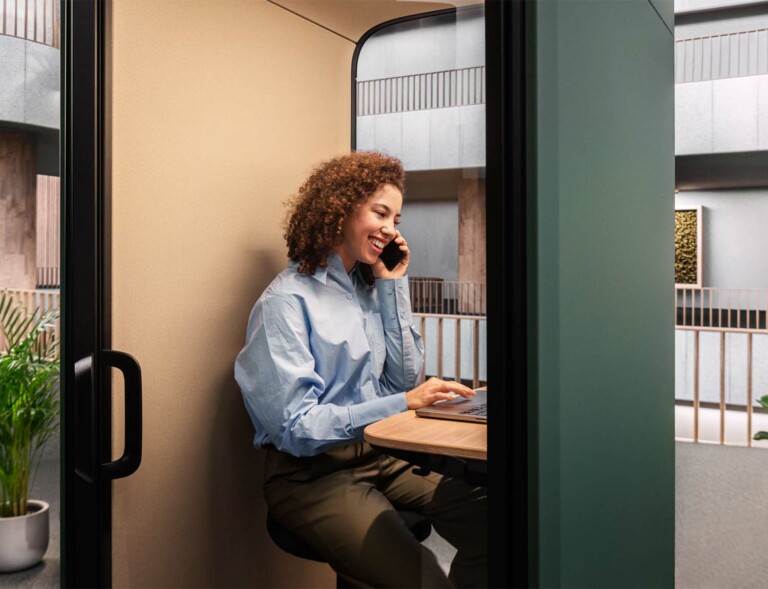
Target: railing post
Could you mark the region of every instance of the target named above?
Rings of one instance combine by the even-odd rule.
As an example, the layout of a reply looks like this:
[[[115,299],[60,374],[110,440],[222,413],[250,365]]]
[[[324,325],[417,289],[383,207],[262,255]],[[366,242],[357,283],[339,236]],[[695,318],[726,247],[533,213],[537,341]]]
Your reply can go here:
[[[723,445],[725,440],[725,355],[726,335],[725,331],[721,331],[720,344],[720,438],[720,444]]]
[[[747,446],[752,447],[752,415],[753,411],[752,402],[753,404],[752,395],[753,395],[752,386],[753,371],[752,356],[753,334],[748,332],[747,337]]]
[[[456,320],[455,355],[455,379],[457,382],[461,382],[461,319],[457,318]]]
[[[442,380],[443,376],[443,318],[439,316],[438,321],[437,346],[437,377]]]
[[[475,318],[474,321],[473,332],[473,388],[479,388],[479,319]]]
[[[699,342],[700,331],[695,329],[694,334],[694,442],[699,442],[699,422],[700,402],[699,379],[699,368],[700,356]]]
[[[426,316],[422,315],[420,324],[421,330],[423,351],[422,374],[421,380],[423,383],[426,379],[427,350],[426,320]]]

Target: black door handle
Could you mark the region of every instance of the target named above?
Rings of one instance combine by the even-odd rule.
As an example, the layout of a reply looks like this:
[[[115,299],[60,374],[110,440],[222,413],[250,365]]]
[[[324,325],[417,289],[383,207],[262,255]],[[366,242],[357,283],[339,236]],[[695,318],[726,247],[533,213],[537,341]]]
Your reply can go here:
[[[93,356],[89,355],[76,362],[74,366],[75,400],[74,423],[74,429],[76,433],[75,456],[75,473],[89,483],[93,483],[97,466],[97,441],[95,392],[93,384]]]
[[[124,374],[125,406],[125,443],[123,456],[112,462],[101,464],[101,474],[108,479],[114,479],[128,476],[137,470],[141,462],[142,450],[142,384],[140,367],[136,359],[126,353],[112,350],[103,350],[100,355],[103,365],[119,369]]]

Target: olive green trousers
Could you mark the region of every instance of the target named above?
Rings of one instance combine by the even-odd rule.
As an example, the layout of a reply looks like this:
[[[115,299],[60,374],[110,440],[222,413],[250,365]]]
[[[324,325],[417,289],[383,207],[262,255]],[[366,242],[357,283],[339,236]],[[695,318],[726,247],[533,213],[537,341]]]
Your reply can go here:
[[[334,449],[318,456],[298,458],[274,449],[268,449],[265,464],[264,494],[272,517],[303,540],[324,557],[337,573],[370,587],[486,587],[487,580],[486,489],[433,473],[423,477],[412,473],[413,465],[380,453],[366,443],[357,443]],[[447,577],[438,564],[434,554],[415,539],[398,514],[397,508],[422,513],[430,518],[437,533],[458,549]]]

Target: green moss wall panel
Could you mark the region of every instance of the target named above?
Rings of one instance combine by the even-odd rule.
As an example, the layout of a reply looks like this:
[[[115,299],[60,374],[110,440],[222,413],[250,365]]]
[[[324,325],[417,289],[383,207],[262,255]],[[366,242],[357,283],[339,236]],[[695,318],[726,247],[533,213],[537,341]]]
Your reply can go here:
[[[531,29],[534,33],[535,101],[531,193],[535,203],[535,232],[531,242],[536,271],[533,299],[538,390],[539,578],[543,587],[672,587],[674,583],[674,480],[673,213],[674,209],[673,36],[649,0],[595,1],[537,2]]]

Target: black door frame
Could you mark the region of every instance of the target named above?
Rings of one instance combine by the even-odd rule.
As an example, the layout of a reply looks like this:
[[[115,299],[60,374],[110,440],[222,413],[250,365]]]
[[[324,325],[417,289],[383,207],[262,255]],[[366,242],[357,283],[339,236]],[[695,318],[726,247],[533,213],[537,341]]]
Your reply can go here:
[[[111,438],[111,411],[108,374],[101,374],[101,351],[110,349],[109,194],[106,185],[108,134],[106,103],[106,2],[95,0],[62,0],[62,105],[61,120],[62,220],[62,334],[62,442],[62,583],[69,587],[111,586],[111,482],[98,467],[111,459]],[[532,265],[528,264],[533,212],[526,199],[526,1],[486,0],[486,54],[487,78],[487,168],[487,268],[496,270],[488,273],[488,337],[488,376],[500,394],[490,396],[491,414],[497,417],[489,423],[489,582],[491,587],[536,587],[537,583],[535,443],[535,392],[529,389],[529,340],[527,295]],[[75,361],[91,358],[90,370],[76,378]],[[93,383],[100,383],[102,394],[95,396]],[[87,453],[87,447],[99,448],[97,455]]]
[[[106,273],[109,249],[104,181],[105,163],[105,3],[94,0],[62,0],[61,87],[61,121],[60,146],[62,198],[62,350],[62,539],[61,543],[62,585],[69,587],[98,587],[111,585],[111,481],[103,475],[100,465],[111,460],[111,395],[96,394],[96,390],[109,391],[108,374],[102,372],[102,351],[110,348]]]
[[[503,418],[489,422],[489,586],[523,588],[538,586],[538,497],[536,437],[536,389],[534,384],[535,330],[529,327],[530,308],[527,294],[535,284],[535,265],[527,244],[533,243],[535,210],[528,198],[526,174],[529,164],[527,158],[528,82],[533,82],[527,70],[530,60],[526,52],[532,45],[527,36],[530,4],[524,0],[486,0],[486,66],[491,74],[487,75],[486,197],[487,253],[487,274],[488,320],[488,375],[499,394],[489,396],[490,414]]]

